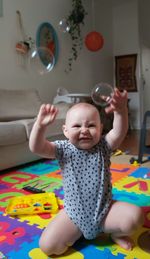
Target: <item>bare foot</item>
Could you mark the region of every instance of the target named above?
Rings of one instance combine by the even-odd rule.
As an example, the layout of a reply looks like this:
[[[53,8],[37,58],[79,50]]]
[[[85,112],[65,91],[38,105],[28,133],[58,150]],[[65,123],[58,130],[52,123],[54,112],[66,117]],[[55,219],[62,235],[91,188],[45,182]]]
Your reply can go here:
[[[117,237],[113,235],[111,235],[112,240],[121,247],[126,250],[132,250],[134,246],[134,244],[133,240],[129,237]]]

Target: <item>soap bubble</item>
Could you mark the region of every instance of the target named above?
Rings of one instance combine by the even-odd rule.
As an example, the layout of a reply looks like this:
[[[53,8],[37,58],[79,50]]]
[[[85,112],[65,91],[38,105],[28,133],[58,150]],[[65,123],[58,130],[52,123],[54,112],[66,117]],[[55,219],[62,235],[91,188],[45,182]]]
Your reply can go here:
[[[43,75],[49,72],[53,69],[55,62],[55,58],[53,54],[50,49],[49,49],[45,47],[38,47],[40,48],[36,48],[32,49],[29,58],[30,66],[30,70],[31,70],[41,75]]]
[[[112,86],[106,83],[98,83],[93,89],[91,93],[91,97],[93,101],[96,105],[98,105],[102,107],[104,107],[108,106],[111,100],[113,94],[113,90]]]
[[[69,32],[70,28],[70,27],[67,22],[66,19],[62,19],[59,23],[59,27],[61,31],[65,33],[68,32]]]

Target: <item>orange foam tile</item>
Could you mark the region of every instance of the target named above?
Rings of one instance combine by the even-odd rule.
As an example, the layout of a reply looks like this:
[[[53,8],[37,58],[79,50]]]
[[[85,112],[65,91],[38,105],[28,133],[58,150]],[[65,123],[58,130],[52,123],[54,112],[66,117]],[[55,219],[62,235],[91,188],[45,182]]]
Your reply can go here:
[[[110,168],[112,180],[112,184],[125,177],[129,175],[139,167],[132,166],[134,165],[124,164],[118,164],[112,163]]]

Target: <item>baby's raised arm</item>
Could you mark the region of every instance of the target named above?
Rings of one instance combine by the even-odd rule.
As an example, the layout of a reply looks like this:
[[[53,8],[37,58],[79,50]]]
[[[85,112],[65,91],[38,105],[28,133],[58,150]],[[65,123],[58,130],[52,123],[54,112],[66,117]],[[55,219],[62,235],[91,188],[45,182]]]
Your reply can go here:
[[[29,147],[32,152],[37,154],[43,157],[48,158],[55,158],[55,144],[50,142],[46,139],[45,134],[48,124],[49,126],[54,121],[56,116],[58,112],[58,110],[54,105],[48,104],[43,104],[40,108],[37,118],[34,124],[30,135],[29,142]]]
[[[124,91],[121,93],[118,89],[114,89],[114,94],[109,107],[107,109],[106,107],[106,112],[114,112],[113,127],[110,131],[106,136],[106,139],[110,147],[114,150],[119,147],[119,146],[123,140],[126,135],[128,128],[128,118],[127,99],[127,93],[128,92]]]

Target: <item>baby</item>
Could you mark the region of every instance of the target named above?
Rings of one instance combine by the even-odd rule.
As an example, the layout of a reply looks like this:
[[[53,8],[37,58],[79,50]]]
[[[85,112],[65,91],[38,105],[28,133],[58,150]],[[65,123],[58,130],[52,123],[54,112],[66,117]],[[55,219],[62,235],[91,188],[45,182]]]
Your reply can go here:
[[[110,169],[110,159],[111,151],[119,147],[126,134],[128,127],[127,94],[126,90],[122,93],[117,89],[115,89],[114,94],[110,102],[109,106],[105,109],[107,113],[114,112],[113,127],[104,137],[102,134],[102,124],[100,118],[99,112],[96,107],[91,104],[85,103],[78,103],[71,107],[67,113],[66,118],[65,125],[63,125],[63,130],[66,140],[50,142],[45,138],[45,133],[47,126],[53,122],[58,112],[57,108],[51,104],[42,105],[31,133],[29,144],[31,151],[46,158],[58,159],[62,171],[64,192],[64,207],[48,225],[42,233],[39,244],[43,252],[49,255],[59,255],[63,253],[71,246],[82,236],[88,239],[93,239],[102,233],[110,233],[112,240],[123,248],[129,250],[133,248],[133,242],[129,236],[143,223],[143,216],[140,208],[132,204],[112,200],[112,191]]]

